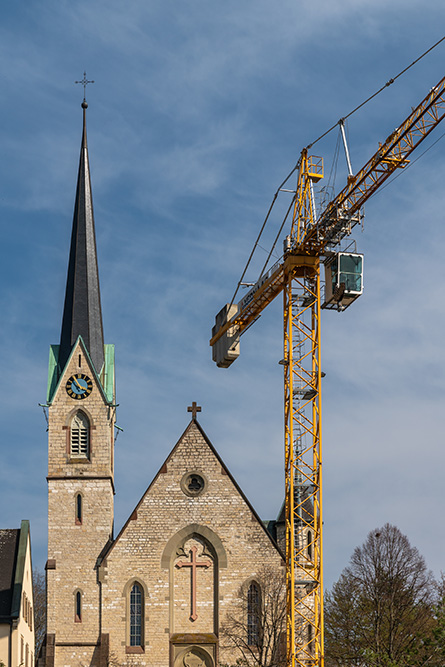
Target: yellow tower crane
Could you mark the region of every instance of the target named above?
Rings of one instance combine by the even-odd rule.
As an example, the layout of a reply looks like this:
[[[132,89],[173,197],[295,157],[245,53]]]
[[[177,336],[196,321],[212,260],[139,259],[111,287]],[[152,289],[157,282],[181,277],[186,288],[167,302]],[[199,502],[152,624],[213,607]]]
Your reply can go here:
[[[274,266],[262,275],[240,302],[228,304],[218,313],[210,342],[214,359],[219,367],[228,367],[239,356],[239,338],[278,294],[283,294],[284,366],[286,575],[287,605],[287,664],[291,667],[324,667],[323,632],[322,475],[320,329],[321,308],[344,309],[361,294],[363,257],[357,253],[339,252],[340,243],[362,219],[362,208],[367,199],[399,168],[404,168],[409,162],[408,157],[445,116],[445,76],[386,140],[357,174],[350,173],[345,187],[317,216],[314,202],[313,183],[323,178],[323,164],[321,158],[308,155],[307,148],[303,149],[297,165],[298,177],[291,208],[293,212],[290,232],[285,240],[283,257]],[[325,265],[325,300],[321,303],[320,277],[321,262]]]

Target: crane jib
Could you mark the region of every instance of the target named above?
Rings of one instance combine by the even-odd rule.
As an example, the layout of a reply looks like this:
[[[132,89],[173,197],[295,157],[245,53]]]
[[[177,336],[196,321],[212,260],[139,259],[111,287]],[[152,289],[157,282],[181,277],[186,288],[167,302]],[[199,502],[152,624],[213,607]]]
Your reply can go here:
[[[331,242],[338,243],[359,221],[354,215],[395,170],[406,167],[409,163],[408,157],[415,149],[445,117],[445,76],[428,94],[422,102],[414,109],[410,115],[386,140],[356,175],[348,179],[348,184],[334,199],[320,215],[316,227],[307,229],[299,247],[306,247],[317,238],[323,247]],[[343,233],[339,220],[340,216],[349,220],[349,225],[345,224]]]

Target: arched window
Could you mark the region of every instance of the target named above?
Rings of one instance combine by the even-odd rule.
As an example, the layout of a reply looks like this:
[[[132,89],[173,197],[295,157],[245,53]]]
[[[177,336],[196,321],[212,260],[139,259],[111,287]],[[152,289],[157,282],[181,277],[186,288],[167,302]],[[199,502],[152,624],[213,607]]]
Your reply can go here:
[[[74,416],[71,423],[70,440],[70,449],[71,457],[82,458],[89,458],[89,451],[90,429],[89,420],[83,412],[79,411]]]
[[[135,582],[132,587],[129,594],[129,647],[142,647],[144,639],[143,634],[144,596],[142,586]]]
[[[82,513],[83,509],[82,504],[83,506],[82,494],[78,493],[75,498],[75,521],[76,525],[81,525],[82,523]]]
[[[249,586],[247,594],[247,642],[249,646],[258,646],[260,639],[261,606],[261,594],[259,585],[255,582],[252,582]]]
[[[82,621],[82,595],[81,591],[76,591],[74,598],[75,606],[75,615],[74,619],[76,623],[81,623]]]
[[[309,529],[307,532],[307,556],[309,560],[312,560],[313,556],[312,534],[312,533],[311,529],[310,531]]]

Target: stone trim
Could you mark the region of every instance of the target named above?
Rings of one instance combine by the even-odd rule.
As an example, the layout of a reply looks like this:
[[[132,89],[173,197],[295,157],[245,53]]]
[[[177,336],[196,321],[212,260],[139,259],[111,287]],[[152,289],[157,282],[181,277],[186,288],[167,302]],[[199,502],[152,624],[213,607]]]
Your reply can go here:
[[[143,580],[139,576],[134,576],[127,581],[122,592],[122,597],[127,598],[134,584],[136,583],[142,586],[144,593],[145,598],[148,599],[149,595],[147,586]]]
[[[99,667],[109,667],[109,652],[110,654],[109,645],[109,633],[101,633],[100,638],[99,664]]]
[[[77,404],[74,408],[68,412],[65,422],[65,426],[62,426],[62,429],[69,428],[73,418],[76,413],[80,411],[84,413],[88,419],[90,425],[90,429],[93,429],[94,421],[91,414],[89,410],[83,406]],[[95,425],[94,428],[95,430]]]
[[[48,482],[52,480],[63,480],[67,481],[78,480],[110,480],[111,484],[113,495],[115,495],[115,490],[113,478],[112,476],[106,475],[102,476],[98,475],[91,475],[87,474],[83,475],[82,474],[78,475],[69,475],[71,476],[63,475],[48,475],[46,479]]]
[[[55,633],[47,633],[45,641],[46,645],[45,657],[46,667],[54,667],[55,661],[55,644],[56,646],[55,637],[56,637]]]
[[[145,648],[142,646],[126,646],[126,654],[141,654],[145,653]]]
[[[181,479],[180,484],[181,489],[184,494],[190,497],[197,497],[205,493],[208,487],[208,480],[203,471],[197,469],[195,470],[186,472]],[[190,490],[188,483],[191,477],[195,477],[202,482],[201,488],[194,490]]]
[[[55,646],[64,647],[97,647],[99,644],[96,642],[56,642]]]
[[[180,543],[185,541],[186,537],[190,537],[194,534],[201,536],[210,543],[215,550],[217,557],[219,568],[227,568],[227,554],[220,538],[215,532],[206,526],[198,524],[190,524],[173,535],[167,543],[161,558],[161,566],[164,570],[169,568],[172,558],[176,552]]]
[[[146,626],[147,615],[146,612],[146,604],[149,596],[148,589],[144,581],[139,577],[135,576],[128,580],[123,589],[122,595],[125,599],[125,635],[127,644],[126,645],[126,653],[145,653]],[[130,634],[130,594],[135,583],[142,588],[143,593],[141,623],[141,638],[142,644],[138,646],[129,646]]]
[[[191,644],[195,643],[200,644],[209,644],[213,643],[216,644],[218,643],[218,639],[216,635],[212,633],[173,633],[170,637],[170,641],[177,644]]]
[[[184,658],[189,651],[198,656],[203,660],[206,665],[211,665],[214,667],[218,664],[218,641],[215,635],[211,634],[210,635],[198,633],[196,634],[172,634],[170,638],[170,667],[175,667],[175,665],[182,665]]]

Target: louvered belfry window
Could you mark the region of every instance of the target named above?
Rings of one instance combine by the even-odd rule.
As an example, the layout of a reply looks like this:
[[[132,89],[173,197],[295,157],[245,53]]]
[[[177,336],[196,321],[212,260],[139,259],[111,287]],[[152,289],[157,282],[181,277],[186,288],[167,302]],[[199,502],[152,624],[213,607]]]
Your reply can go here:
[[[89,458],[89,421],[85,414],[79,411],[77,412],[72,421],[71,428],[71,457]]]

